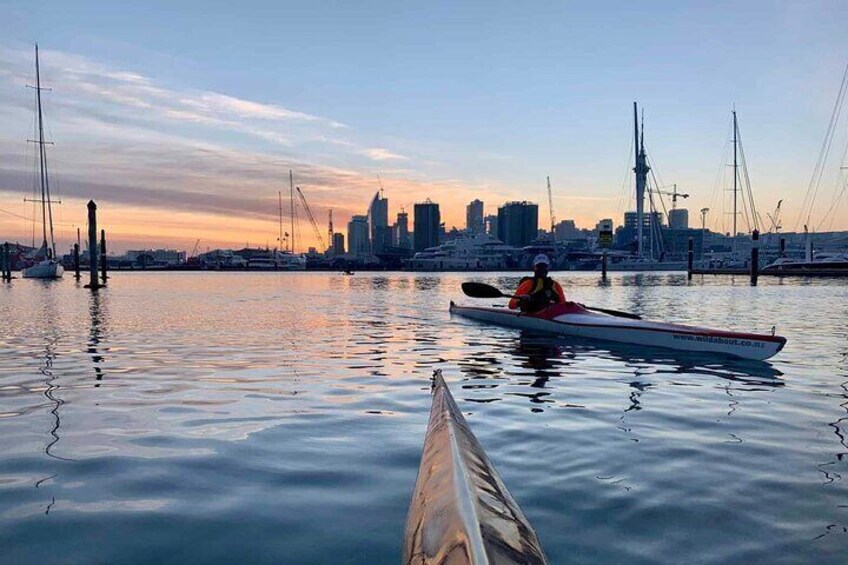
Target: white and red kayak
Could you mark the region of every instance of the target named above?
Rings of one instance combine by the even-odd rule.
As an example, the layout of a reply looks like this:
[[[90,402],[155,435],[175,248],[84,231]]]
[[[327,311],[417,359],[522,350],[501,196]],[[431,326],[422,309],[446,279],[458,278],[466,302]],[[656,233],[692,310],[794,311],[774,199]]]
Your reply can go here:
[[[775,335],[736,332],[636,319],[624,318],[588,310],[577,303],[556,304],[538,313],[530,314],[504,308],[461,306],[451,302],[450,312],[467,318],[506,326],[602,340],[696,352],[715,353],[750,359],[765,360],[777,354],[785,345],[786,338]]]

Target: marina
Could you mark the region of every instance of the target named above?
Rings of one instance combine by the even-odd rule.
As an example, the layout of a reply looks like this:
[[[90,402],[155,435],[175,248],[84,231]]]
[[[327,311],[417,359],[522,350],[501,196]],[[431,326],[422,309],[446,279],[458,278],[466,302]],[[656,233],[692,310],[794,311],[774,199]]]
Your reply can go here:
[[[848,45],[848,4],[740,3],[728,11],[701,3],[432,3],[425,5],[249,2],[238,6],[192,3],[36,3],[11,0],[0,11],[0,564],[240,563],[454,565],[848,563]]]

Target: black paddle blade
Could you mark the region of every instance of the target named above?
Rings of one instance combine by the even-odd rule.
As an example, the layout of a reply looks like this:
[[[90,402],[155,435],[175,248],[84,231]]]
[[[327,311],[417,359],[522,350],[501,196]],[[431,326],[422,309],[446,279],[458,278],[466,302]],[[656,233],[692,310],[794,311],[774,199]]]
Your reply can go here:
[[[461,286],[463,291],[467,296],[475,298],[500,298],[506,296],[498,289],[492,286],[483,283],[473,282],[464,282]]]

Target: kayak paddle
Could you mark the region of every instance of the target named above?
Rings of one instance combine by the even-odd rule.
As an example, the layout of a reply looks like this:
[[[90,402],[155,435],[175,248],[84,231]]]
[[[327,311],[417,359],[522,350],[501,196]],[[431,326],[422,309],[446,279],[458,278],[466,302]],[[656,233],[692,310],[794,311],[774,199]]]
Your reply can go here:
[[[493,286],[477,282],[464,282],[461,285],[463,291],[467,296],[475,298],[516,298],[515,296],[503,293],[502,291]],[[588,306],[581,304],[579,305],[589,310],[605,313],[614,316],[631,319],[641,319],[640,315],[620,311]]]

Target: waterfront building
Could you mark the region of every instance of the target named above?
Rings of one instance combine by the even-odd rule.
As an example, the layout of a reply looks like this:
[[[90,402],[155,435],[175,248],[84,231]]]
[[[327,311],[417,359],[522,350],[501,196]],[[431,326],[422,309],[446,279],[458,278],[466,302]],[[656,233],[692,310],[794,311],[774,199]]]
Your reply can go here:
[[[476,199],[469,203],[466,208],[466,229],[469,233],[476,234],[481,234],[485,233],[484,214],[484,203],[478,199]]]
[[[354,215],[348,225],[348,252],[355,256],[361,256],[370,254],[369,224],[367,215]]]
[[[624,248],[635,245],[638,247],[637,239],[638,235],[638,212],[632,211],[630,212],[625,212],[623,225],[618,228],[615,233],[615,244],[617,247]],[[652,212],[649,214],[643,214],[643,236],[647,243],[655,232],[663,227],[663,214],[660,212]]]
[[[554,235],[555,239],[560,241],[569,240],[575,240],[583,238],[582,232],[576,226],[575,222],[572,220],[562,220],[554,226]]]
[[[529,245],[538,237],[538,205],[526,201],[516,202],[507,202],[498,209],[498,238],[506,244],[515,247],[523,247]]]
[[[130,250],[126,252],[125,258],[134,263],[156,264],[163,265],[180,265],[185,263],[187,252],[171,249],[146,249],[144,250]]]
[[[673,209],[669,211],[669,228],[677,230],[685,230],[689,228],[689,218],[687,209],[679,208],[677,209]]]
[[[614,231],[614,223],[612,219],[602,219],[597,222],[594,230],[596,234],[607,231],[610,232]]]
[[[414,204],[414,250],[420,251],[439,245],[439,237],[441,225],[441,219],[439,205],[428,199],[424,202]]]
[[[333,255],[338,256],[342,256],[345,252],[345,239],[344,234],[337,232],[333,234],[332,249]]]

